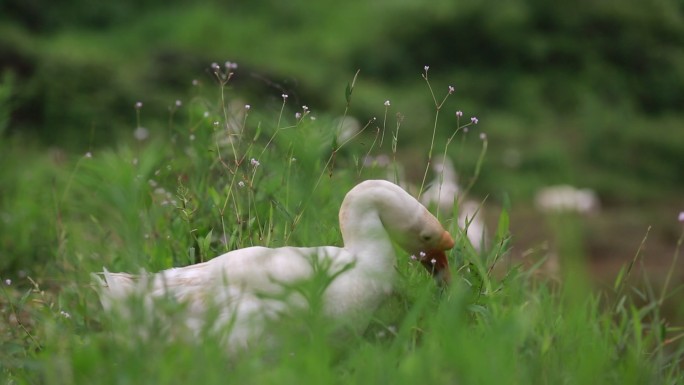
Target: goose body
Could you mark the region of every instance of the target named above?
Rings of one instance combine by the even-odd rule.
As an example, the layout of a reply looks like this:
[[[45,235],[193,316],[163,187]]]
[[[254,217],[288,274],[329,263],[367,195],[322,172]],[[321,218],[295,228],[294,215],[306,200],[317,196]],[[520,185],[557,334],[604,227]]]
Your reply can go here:
[[[231,325],[227,342],[230,349],[246,347],[251,340],[264,334],[264,321],[276,319],[291,307],[306,308],[308,304],[302,293],[290,289],[297,284],[313,278],[323,269],[330,280],[322,294],[322,309],[326,316],[342,320],[360,330],[364,330],[373,311],[392,290],[396,274],[394,266],[396,258],[393,242],[408,252],[422,257],[421,261],[438,279],[449,282],[448,263],[444,251],[453,247],[454,241],[450,235],[424,206],[398,186],[390,182],[379,180],[368,180],[360,183],[347,193],[340,209],[339,218],[344,246],[292,247],[269,248],[263,247],[250,247],[231,251],[206,262],[185,267],[169,269],[153,274],[137,275],[104,271],[100,296],[103,307],[108,310],[126,303],[123,299],[135,294],[143,295],[148,306],[153,306],[152,299],[169,296],[187,305],[187,326],[198,333],[204,327],[207,310],[213,306],[218,310],[216,325]]]

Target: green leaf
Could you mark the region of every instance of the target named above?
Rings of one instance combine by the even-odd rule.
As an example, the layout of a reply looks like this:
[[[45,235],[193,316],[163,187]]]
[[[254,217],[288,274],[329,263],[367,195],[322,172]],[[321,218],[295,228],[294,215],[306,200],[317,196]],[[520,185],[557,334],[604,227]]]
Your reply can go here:
[[[216,189],[210,186],[208,189],[208,193],[214,205],[218,207],[221,207],[222,203],[222,199],[216,190]]]
[[[189,264],[193,264],[196,262],[195,257],[195,255],[196,251],[194,247],[189,247],[188,250],[188,260]]]
[[[509,215],[507,209],[503,208],[501,212],[499,219],[497,230],[497,239],[503,239],[508,236],[509,230],[510,220]]]
[[[210,251],[211,239],[212,239],[213,229],[211,229],[204,238],[199,239],[200,254],[202,259],[206,260],[209,255]]]
[[[262,128],[260,122],[257,126],[255,134],[253,140],[256,141],[257,141],[260,136],[261,132],[262,132]]]
[[[204,237],[199,236],[197,239],[197,244],[199,248],[199,253],[200,261],[204,262],[211,258],[211,248],[210,250],[212,236],[213,232],[213,229],[208,232],[206,236]],[[191,248],[192,251],[190,256],[195,264],[196,261],[195,256],[196,252],[194,248]]]
[[[348,83],[345,90],[345,97],[347,104],[350,104],[351,100],[351,96],[353,91],[352,85]]]

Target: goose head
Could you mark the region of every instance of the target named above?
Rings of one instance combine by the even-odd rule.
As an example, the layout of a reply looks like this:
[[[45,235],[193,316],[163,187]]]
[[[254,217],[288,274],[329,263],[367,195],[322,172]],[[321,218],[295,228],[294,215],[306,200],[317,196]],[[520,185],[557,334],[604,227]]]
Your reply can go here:
[[[448,262],[445,251],[454,247],[454,240],[438,221],[422,204],[400,187],[390,182],[382,180],[368,180],[359,184],[347,194],[341,208],[340,215],[340,223],[345,245],[358,238],[377,236],[376,230],[379,226],[382,232],[386,233],[389,239],[405,251],[415,256],[440,283],[449,283],[450,275]],[[374,228],[368,224],[375,222],[379,225]]]
[[[416,257],[440,284],[448,284],[451,280],[448,261],[445,251],[453,248],[455,243],[449,232],[444,229],[440,223],[423,205],[407,194],[409,198],[401,211],[393,211],[389,210],[381,212],[381,218],[387,230],[394,242],[411,255]]]

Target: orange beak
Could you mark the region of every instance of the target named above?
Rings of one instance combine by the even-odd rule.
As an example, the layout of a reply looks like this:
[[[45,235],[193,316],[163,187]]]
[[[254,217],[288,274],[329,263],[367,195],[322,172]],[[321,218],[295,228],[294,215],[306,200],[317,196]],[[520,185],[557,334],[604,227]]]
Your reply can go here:
[[[453,239],[447,231],[444,231],[439,243],[435,249],[430,250],[420,253],[420,262],[438,281],[442,285],[447,285],[450,283],[451,279],[448,260],[445,251],[454,247],[455,243]]]

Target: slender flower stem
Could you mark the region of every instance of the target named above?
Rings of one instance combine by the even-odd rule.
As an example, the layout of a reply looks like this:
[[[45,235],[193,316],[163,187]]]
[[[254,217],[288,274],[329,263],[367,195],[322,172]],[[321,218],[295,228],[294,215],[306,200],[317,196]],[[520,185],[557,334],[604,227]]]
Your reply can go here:
[[[449,96],[453,92],[452,89],[453,87],[450,86],[447,93],[444,97],[441,102],[437,102],[437,99],[429,81],[427,73],[428,73],[429,66],[424,66],[425,72],[421,75],[425,81],[427,85],[434,103],[435,107],[435,113],[433,125],[432,134],[426,167],[420,187],[418,193],[418,197],[422,196],[423,189],[424,191],[426,181],[432,161],[432,156],[435,142],[437,126],[440,111]]]

